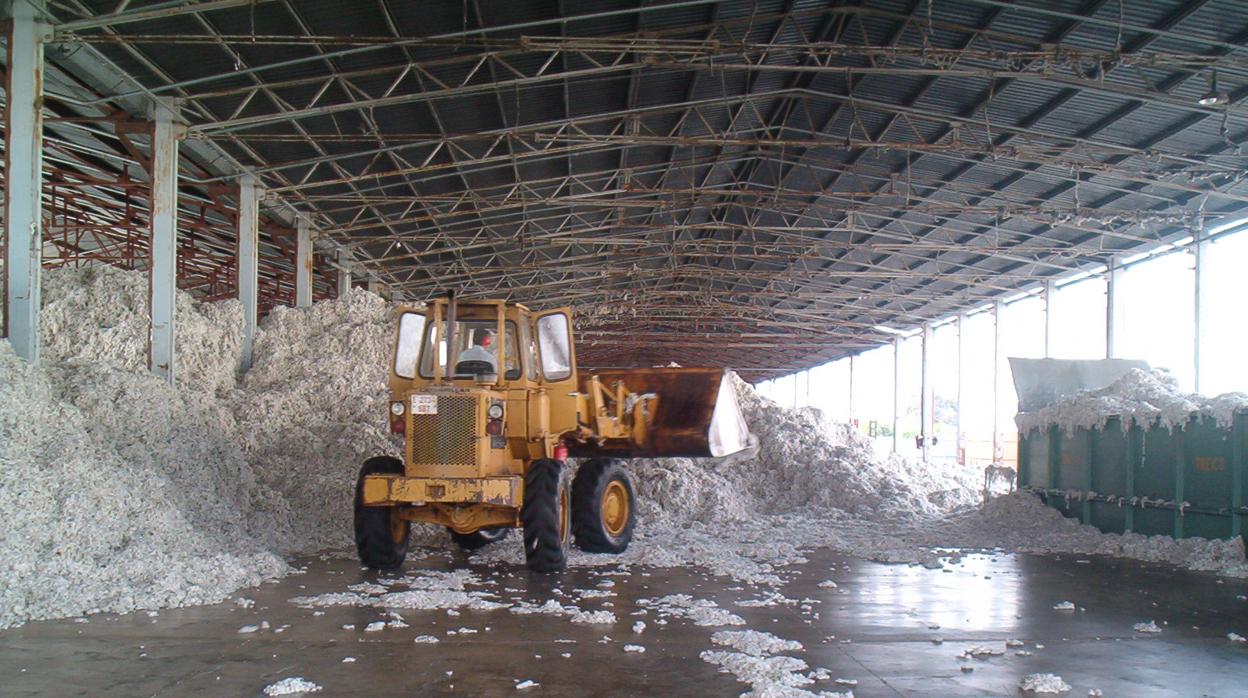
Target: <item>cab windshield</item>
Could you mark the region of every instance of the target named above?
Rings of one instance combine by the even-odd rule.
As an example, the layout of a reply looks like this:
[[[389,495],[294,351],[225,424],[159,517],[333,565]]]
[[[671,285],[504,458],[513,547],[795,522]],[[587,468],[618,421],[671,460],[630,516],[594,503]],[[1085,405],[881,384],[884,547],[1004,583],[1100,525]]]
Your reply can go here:
[[[472,378],[481,374],[498,373],[498,349],[497,324],[495,320],[464,320],[455,322],[453,341],[455,345],[452,349],[456,358],[453,378]],[[420,375],[425,378],[433,378],[435,361],[445,366],[448,354],[445,338],[438,333],[441,328],[430,325],[426,329],[421,354]],[[505,379],[510,380],[520,379],[521,363],[519,359],[516,323],[508,320],[505,324]]]

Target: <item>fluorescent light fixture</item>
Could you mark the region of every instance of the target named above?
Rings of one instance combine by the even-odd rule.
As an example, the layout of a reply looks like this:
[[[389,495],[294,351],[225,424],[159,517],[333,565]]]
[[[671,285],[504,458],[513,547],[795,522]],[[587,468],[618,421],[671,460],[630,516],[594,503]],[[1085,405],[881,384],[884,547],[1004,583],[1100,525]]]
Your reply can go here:
[[[1231,103],[1229,93],[1218,90],[1217,79],[1217,72],[1215,68],[1211,73],[1210,86],[1209,91],[1202,95],[1196,102],[1201,106],[1210,107],[1223,105]]]
[[[1209,107],[1229,104],[1230,100],[1229,94],[1225,92],[1211,92],[1204,93],[1198,100],[1198,105]]]
[[[882,325],[874,325],[873,328],[876,331],[892,335],[901,336],[906,336],[909,332]]]

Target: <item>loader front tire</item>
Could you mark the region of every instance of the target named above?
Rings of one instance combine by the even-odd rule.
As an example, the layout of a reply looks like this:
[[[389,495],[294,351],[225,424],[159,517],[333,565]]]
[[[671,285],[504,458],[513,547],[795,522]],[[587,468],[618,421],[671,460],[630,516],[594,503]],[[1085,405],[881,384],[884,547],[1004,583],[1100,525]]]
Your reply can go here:
[[[358,475],[354,506],[354,530],[357,550],[361,563],[370,568],[381,570],[392,570],[402,566],[408,550],[410,535],[410,521],[400,518],[396,506],[364,506],[363,501],[364,478],[369,475],[382,474],[401,474],[405,471],[402,462],[393,457],[379,456],[366,460]]]
[[[609,458],[595,458],[582,463],[572,485],[572,528],[577,546],[585,552],[618,554],[625,551],[630,543],[635,523],[634,489],[621,460]]]
[[[481,548],[491,543],[504,539],[508,534],[510,529],[505,527],[481,529],[472,533],[462,534],[448,528],[449,533],[456,544],[464,550],[471,551]]]
[[[531,463],[526,470],[524,481],[524,497],[521,514],[526,561],[530,569],[539,573],[554,573],[563,570],[566,565],[566,552],[570,529],[570,490],[560,462],[549,459],[541,459]]]

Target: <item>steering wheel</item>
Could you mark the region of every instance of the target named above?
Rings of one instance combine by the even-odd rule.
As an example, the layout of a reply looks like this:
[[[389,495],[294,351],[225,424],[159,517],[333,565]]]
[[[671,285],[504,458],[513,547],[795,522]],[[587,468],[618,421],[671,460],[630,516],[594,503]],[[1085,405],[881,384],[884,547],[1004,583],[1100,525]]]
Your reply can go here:
[[[466,374],[473,375],[496,373],[494,366],[489,362],[481,360],[467,360],[456,363],[455,371],[456,375],[462,375]]]

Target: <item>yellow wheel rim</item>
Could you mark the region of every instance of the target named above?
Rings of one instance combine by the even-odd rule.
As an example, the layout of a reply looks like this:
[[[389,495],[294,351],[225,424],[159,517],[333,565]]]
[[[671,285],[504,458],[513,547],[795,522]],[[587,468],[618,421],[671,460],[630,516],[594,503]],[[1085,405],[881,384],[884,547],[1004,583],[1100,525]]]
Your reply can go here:
[[[619,536],[625,529],[629,516],[629,499],[627,490],[620,481],[614,480],[607,485],[602,496],[602,520],[607,533],[612,536]]]
[[[408,522],[400,516],[397,508],[391,508],[390,512],[389,523],[390,532],[393,542],[401,545],[407,533]]]

